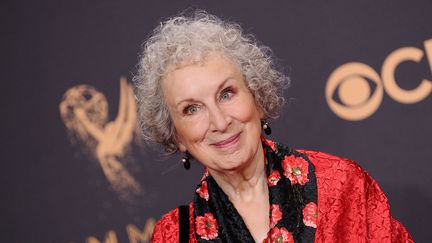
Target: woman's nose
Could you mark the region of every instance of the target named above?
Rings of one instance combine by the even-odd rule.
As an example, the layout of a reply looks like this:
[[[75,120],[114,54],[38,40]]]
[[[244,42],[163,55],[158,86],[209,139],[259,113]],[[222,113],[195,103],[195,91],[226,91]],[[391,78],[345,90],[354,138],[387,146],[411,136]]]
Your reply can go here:
[[[225,112],[219,107],[214,107],[213,109],[209,109],[210,127],[211,131],[218,132],[225,132],[227,129],[231,121],[231,118],[225,114]]]

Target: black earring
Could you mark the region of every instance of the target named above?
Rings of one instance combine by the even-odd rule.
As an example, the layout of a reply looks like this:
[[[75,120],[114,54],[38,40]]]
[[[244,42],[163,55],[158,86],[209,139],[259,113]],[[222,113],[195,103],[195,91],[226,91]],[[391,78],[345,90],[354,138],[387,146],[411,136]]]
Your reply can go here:
[[[264,131],[266,135],[270,135],[272,131],[271,130],[270,126],[269,125],[266,121],[262,121],[262,128]]]
[[[188,170],[190,169],[190,157],[188,152],[186,152],[184,157],[181,160],[182,163],[185,169]]]

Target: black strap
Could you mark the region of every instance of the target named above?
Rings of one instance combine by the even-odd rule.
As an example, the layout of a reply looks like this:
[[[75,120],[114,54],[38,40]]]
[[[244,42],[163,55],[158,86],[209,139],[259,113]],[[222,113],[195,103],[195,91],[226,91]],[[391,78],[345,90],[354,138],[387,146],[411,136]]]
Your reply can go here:
[[[189,223],[190,225],[189,218],[189,206],[187,205],[182,205],[178,207],[179,215],[179,242],[182,243],[188,243],[189,241]]]

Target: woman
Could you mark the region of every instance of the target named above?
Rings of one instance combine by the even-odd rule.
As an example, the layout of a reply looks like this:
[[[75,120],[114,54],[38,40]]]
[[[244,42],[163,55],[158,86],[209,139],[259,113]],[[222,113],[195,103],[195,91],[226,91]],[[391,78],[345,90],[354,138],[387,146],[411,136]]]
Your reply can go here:
[[[195,190],[194,197],[187,210],[174,209],[161,218],[155,226],[152,242],[177,242],[181,240],[192,242],[392,242],[408,242],[412,241],[404,227],[390,215],[387,199],[373,179],[352,161],[319,152],[291,149],[264,138],[260,131],[270,132],[266,119],[276,118],[283,101],[280,91],[287,83],[287,77],[275,69],[269,49],[259,45],[250,35],[244,35],[238,25],[225,22],[199,10],[191,17],[174,17],[161,24],[146,42],[135,81],[142,128],[147,140],[161,143],[170,154],[178,151],[184,153],[183,163],[187,169],[192,156],[206,168],[203,177]]]

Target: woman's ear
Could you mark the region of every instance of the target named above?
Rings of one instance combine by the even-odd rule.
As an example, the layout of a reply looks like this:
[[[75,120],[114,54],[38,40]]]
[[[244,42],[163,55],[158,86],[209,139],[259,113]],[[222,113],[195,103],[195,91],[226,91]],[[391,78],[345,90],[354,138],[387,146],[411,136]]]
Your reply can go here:
[[[255,106],[257,107],[260,120],[261,120],[265,119],[265,115],[263,109],[262,110],[261,106],[257,105]]]
[[[184,143],[183,143],[181,138],[177,135],[175,137],[175,141],[180,152],[184,153],[188,150],[187,149]]]
[[[177,145],[179,149],[179,151],[185,153],[187,150],[186,146],[184,146],[184,144],[180,142],[178,142]]]

